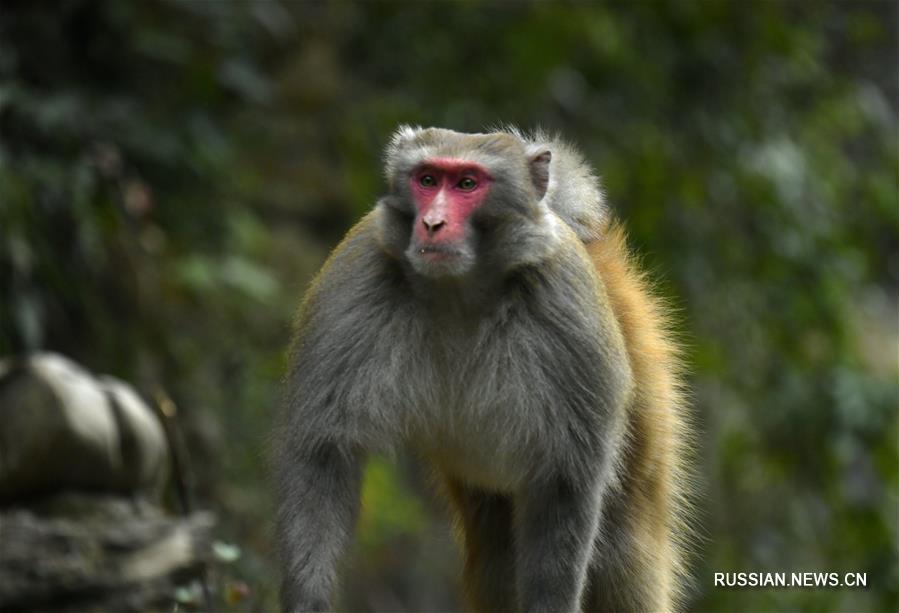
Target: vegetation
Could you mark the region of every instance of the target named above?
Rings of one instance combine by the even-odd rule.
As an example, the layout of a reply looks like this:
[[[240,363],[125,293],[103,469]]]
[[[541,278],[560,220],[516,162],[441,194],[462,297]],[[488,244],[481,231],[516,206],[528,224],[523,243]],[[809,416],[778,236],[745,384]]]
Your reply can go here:
[[[193,490],[201,505],[218,511],[230,563],[215,577],[217,597],[237,610],[270,610],[277,587],[270,538],[271,496],[265,477],[266,444],[294,307],[328,249],[381,191],[380,150],[398,122],[473,130],[504,122],[555,129],[578,144],[600,171],[610,201],[659,281],[659,290],[681,309],[682,334],[689,344],[697,430],[697,534],[692,609],[706,611],[886,611],[899,609],[899,459],[897,455],[899,260],[897,5],[891,2],[777,3],[773,2],[497,3],[465,1],[430,4],[67,0],[52,6],[15,0],[0,7],[0,355],[48,348],[130,380],[151,399],[163,391],[177,403],[192,454]],[[346,610],[447,610],[456,606],[457,563],[446,518],[421,494],[425,480],[405,463],[377,458],[368,471],[357,549],[341,597]],[[867,589],[723,589],[713,587],[713,572],[795,571],[867,572]]]

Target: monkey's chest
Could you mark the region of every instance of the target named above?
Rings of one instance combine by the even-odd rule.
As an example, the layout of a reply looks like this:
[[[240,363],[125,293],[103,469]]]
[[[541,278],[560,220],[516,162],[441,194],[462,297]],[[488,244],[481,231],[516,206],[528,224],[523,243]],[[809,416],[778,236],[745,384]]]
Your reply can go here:
[[[460,324],[428,327],[437,333],[420,337],[409,352],[394,353],[384,362],[390,366],[390,380],[409,383],[391,386],[404,410],[403,433],[411,444],[450,474],[490,489],[512,489],[560,456],[569,456],[583,443],[585,429],[594,432],[602,427],[597,400],[601,395],[596,370],[599,351],[593,336],[571,325],[561,331],[521,315],[516,319],[511,316],[475,323],[466,331]]]
[[[553,419],[553,409],[545,400],[551,385],[535,372],[524,372],[500,360],[472,360],[469,368],[445,369],[446,376],[440,383],[443,394],[415,405],[415,419],[410,442],[443,471],[454,477],[487,489],[503,491],[513,490],[538,468],[552,445],[567,435],[564,420]]]

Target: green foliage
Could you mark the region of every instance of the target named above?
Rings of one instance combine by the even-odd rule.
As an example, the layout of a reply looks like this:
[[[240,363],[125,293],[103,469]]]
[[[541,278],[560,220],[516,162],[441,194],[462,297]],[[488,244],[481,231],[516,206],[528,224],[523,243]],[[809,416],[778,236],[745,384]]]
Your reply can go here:
[[[425,513],[420,500],[408,491],[408,487],[400,481],[394,468],[381,458],[375,458],[368,463],[365,474],[359,523],[359,533],[363,547],[371,549],[382,547],[402,534],[416,536],[422,532],[425,520]]]
[[[53,10],[20,2],[0,7],[0,354],[47,347],[70,354],[95,369],[125,376],[147,390],[166,388],[186,414],[201,499],[226,516],[227,541],[241,543],[237,572],[251,585],[250,608],[270,605],[275,584],[267,531],[271,500],[260,476],[293,305],[330,244],[372,203],[382,186],[378,162],[384,142],[397,123],[435,124],[469,131],[504,122],[555,129],[579,145],[599,170],[610,201],[665,293],[679,306],[689,348],[699,439],[694,610],[894,610],[899,607],[897,375],[899,247],[896,4],[888,3],[665,2],[624,4],[451,2],[430,5],[389,3],[95,2],[68,0]],[[379,460],[368,471],[358,557],[383,556],[444,522],[411,497],[407,476]],[[344,582],[354,610],[378,604],[446,610],[457,603],[416,572],[445,580],[445,563],[417,553],[402,577],[366,564]],[[714,571],[867,571],[867,590],[725,590],[712,587]]]

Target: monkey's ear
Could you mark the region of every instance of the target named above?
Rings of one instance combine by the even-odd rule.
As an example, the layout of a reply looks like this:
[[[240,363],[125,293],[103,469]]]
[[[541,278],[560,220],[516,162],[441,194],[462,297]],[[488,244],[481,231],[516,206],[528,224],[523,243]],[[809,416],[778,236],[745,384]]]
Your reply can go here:
[[[541,200],[547,191],[549,180],[549,171],[552,154],[548,149],[531,156],[529,163],[529,168],[531,177],[538,199]]]

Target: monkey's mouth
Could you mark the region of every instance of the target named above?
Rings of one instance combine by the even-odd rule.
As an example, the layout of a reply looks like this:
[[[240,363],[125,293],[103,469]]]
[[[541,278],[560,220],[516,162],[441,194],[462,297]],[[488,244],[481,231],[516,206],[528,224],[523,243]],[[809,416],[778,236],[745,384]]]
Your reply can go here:
[[[470,252],[456,245],[431,243],[423,244],[416,244],[412,243],[406,253],[407,259],[418,273],[426,277],[453,277],[462,275],[468,272],[473,264],[473,258]]]
[[[462,250],[444,245],[423,245],[414,249],[414,252],[418,255],[428,260],[440,260],[463,256]]]

